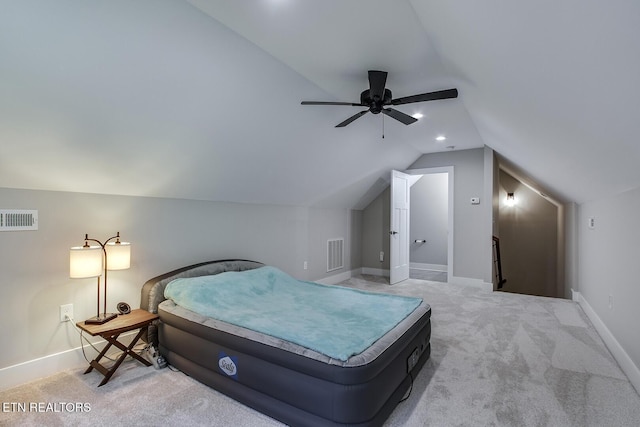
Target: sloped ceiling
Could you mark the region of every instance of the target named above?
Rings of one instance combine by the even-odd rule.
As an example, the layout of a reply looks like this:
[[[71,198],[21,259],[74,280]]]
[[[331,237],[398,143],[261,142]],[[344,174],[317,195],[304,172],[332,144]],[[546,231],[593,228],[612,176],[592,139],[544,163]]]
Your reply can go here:
[[[0,187],[308,206],[362,207],[391,168],[405,169],[423,153],[490,146],[561,197],[579,202],[640,186],[638,130],[640,57],[638,45],[640,5],[632,1],[461,2],[409,0],[136,0],[80,1],[17,0],[3,2],[0,25]],[[368,85],[366,73],[370,68],[389,71],[387,85],[397,97],[457,86],[460,98],[398,107],[399,111],[425,116],[410,127],[370,113],[342,130],[333,126],[359,110],[350,107],[300,106],[300,100],[356,101]],[[440,133],[447,136],[445,143],[434,140]]]

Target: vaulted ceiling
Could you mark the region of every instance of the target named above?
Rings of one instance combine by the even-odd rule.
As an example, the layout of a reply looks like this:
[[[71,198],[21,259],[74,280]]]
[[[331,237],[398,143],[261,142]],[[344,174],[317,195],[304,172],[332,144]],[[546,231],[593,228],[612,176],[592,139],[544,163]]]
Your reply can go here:
[[[640,121],[637,117],[640,107],[640,2],[629,0],[448,1],[444,0],[107,0],[90,2],[79,0],[4,0],[0,20],[0,187],[308,206],[360,207],[372,187],[393,168],[404,169],[424,153],[490,146],[558,196],[578,203],[640,186]],[[300,100],[358,101],[370,69],[389,71],[387,85],[397,97],[456,87],[460,98],[395,107],[408,114],[423,113],[419,122],[406,126],[382,115],[368,114],[344,128],[333,127],[359,110],[353,107],[300,106]],[[448,137],[443,143],[434,140],[439,134]]]

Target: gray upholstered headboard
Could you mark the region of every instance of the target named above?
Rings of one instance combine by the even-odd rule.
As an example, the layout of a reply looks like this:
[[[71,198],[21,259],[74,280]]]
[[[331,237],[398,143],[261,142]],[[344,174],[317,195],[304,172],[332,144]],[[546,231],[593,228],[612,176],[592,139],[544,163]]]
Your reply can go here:
[[[264,266],[261,262],[247,260],[232,259],[226,260],[210,261],[196,264],[174,270],[148,280],[142,287],[140,308],[141,308],[153,313],[158,313],[158,305],[165,300],[164,294],[164,290],[167,284],[173,280],[179,278],[194,277],[219,274],[228,271],[241,271],[253,269]],[[157,329],[155,324],[151,324],[148,330],[148,336],[142,339],[157,346]]]

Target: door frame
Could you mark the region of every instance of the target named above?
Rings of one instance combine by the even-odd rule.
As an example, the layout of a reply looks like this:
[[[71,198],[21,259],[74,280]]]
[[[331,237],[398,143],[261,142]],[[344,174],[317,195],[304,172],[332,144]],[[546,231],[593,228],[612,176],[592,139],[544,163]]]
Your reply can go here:
[[[451,283],[453,279],[454,265],[454,166],[446,166],[442,167],[424,168],[406,170],[401,172],[411,175],[423,175],[441,173],[448,173],[448,213],[447,226],[448,230],[447,249],[447,282]]]

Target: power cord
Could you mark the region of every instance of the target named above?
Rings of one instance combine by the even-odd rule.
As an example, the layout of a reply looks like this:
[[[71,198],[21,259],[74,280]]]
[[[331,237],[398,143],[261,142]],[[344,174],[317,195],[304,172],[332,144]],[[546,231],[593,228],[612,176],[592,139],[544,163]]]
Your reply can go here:
[[[407,400],[410,396],[412,392],[414,379],[412,373],[409,373],[409,376],[411,381],[409,390],[408,390],[403,398],[397,403],[401,403]]]
[[[70,316],[66,313],[65,317],[79,333],[82,352],[85,359],[89,364],[91,363],[86,354],[84,341],[99,354],[101,352],[83,333],[84,331],[77,327],[75,320]],[[133,351],[140,355],[147,350],[150,346],[150,344],[140,343],[134,347]],[[106,354],[103,357],[115,363],[115,359]],[[121,352],[112,353],[111,356],[113,356],[123,353]],[[138,351],[135,349],[141,346],[143,347]]]

